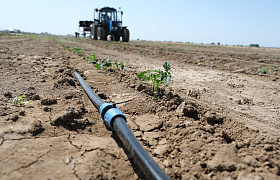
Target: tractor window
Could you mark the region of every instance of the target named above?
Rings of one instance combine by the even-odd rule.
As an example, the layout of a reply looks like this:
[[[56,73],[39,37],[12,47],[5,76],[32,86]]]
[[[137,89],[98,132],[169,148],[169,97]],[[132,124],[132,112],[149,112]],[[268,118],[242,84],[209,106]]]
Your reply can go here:
[[[108,20],[112,20],[112,13],[111,12],[107,12]]]
[[[122,21],[121,16],[122,18],[121,11],[118,11],[117,16],[117,21]]]
[[[110,12],[108,12],[108,14],[110,18],[110,20],[114,21],[118,20],[116,18],[116,12],[114,11]]]
[[[102,12],[100,13],[101,19],[101,21],[107,21],[108,20],[108,16],[107,16],[106,12]]]
[[[106,21],[110,20],[115,21],[117,20],[116,13],[117,12],[114,11],[110,12],[102,12],[100,13],[101,21]]]

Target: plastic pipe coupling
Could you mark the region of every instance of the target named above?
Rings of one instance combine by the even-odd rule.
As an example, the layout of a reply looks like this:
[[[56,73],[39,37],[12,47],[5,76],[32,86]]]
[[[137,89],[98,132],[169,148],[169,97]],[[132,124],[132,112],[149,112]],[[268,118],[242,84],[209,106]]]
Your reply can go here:
[[[105,123],[108,127],[110,127],[111,130],[113,130],[113,121],[116,117],[120,117],[124,118],[125,122],[126,121],[126,117],[124,115],[121,110],[119,110],[116,106],[116,104],[105,103],[101,105],[99,109],[100,114]]]

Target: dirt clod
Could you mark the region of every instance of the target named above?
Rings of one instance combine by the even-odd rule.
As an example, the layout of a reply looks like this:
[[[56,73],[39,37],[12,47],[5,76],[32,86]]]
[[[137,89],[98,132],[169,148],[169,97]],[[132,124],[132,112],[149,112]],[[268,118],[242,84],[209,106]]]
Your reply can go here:
[[[53,109],[50,107],[45,107],[42,109],[46,112],[49,112]]]
[[[102,99],[107,99],[107,97],[104,93],[100,92],[98,92],[97,95]]]
[[[50,105],[57,104],[57,100],[56,99],[46,98],[45,100],[44,98],[41,102],[42,105]]]
[[[137,91],[141,91],[146,89],[147,87],[141,83],[136,87]]]
[[[224,147],[223,147],[217,151],[216,155],[214,156],[212,160],[208,161],[207,166],[207,171],[210,172],[217,172],[230,171],[228,172],[235,171],[237,168],[237,164],[240,163],[240,159],[237,156],[235,147],[233,145],[229,145]]]
[[[54,126],[61,126],[69,130],[73,130],[84,129],[88,126],[92,125],[93,124],[86,119],[82,119],[84,113],[85,114],[87,112],[84,107],[69,107],[65,110],[67,111],[61,115],[57,115],[52,118],[50,124]]]
[[[29,128],[29,133],[33,134],[32,135],[32,136],[36,136],[42,133],[42,132],[46,129],[42,127],[42,125],[41,121],[37,120],[38,121],[33,122],[30,129]]]
[[[9,90],[8,92],[6,92],[5,91],[4,96],[8,98],[12,98],[12,94]]]
[[[205,113],[203,117],[204,117],[204,118],[209,124],[218,123],[222,123],[223,121],[223,117],[221,115],[214,112],[211,112],[209,111]]]
[[[16,121],[20,118],[19,117],[18,115],[12,115],[9,119],[15,122]]]
[[[25,115],[25,111],[23,111],[25,110],[21,111],[20,110],[19,115],[24,116]]]
[[[33,95],[32,98],[32,100],[40,100],[40,96],[38,95]]]

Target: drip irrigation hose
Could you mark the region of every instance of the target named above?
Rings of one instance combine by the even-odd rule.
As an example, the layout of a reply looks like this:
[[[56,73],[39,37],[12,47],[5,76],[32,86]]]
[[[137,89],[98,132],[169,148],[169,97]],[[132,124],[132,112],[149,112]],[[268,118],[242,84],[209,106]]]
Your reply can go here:
[[[109,126],[111,130],[115,131],[118,136],[127,150],[133,158],[133,162],[137,164],[140,169],[147,179],[151,179],[160,180],[158,179],[166,180],[170,179],[160,167],[155,162],[149,155],[142,146],[137,140],[134,135],[129,128],[126,123],[126,118],[121,111],[117,108],[115,104],[106,103],[97,96],[93,91],[86,83],[82,77],[75,71],[74,74],[83,88],[89,98],[94,105],[99,111],[101,116],[105,123],[105,124]]]
[[[86,83],[82,77],[76,72],[74,72],[74,74],[78,80],[80,84],[83,88],[86,93],[91,101],[98,110],[103,103],[104,105],[104,102],[99,96],[95,94],[92,90]]]

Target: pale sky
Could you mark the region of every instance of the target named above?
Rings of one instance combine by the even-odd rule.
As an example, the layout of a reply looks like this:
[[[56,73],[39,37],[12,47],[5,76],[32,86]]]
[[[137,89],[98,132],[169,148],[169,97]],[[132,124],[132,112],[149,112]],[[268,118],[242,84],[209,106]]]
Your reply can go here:
[[[231,45],[241,45],[258,44],[263,47],[280,47],[280,0],[186,0],[140,0],[136,1],[130,0],[86,0],[82,1],[72,0],[24,0],[13,0],[9,1],[1,0],[0,5],[0,30],[12,28],[19,29],[23,31],[40,33],[45,32],[62,35],[73,34],[79,30],[78,25],[79,20],[93,20],[93,13],[95,8],[101,8],[107,6],[118,9],[120,6],[124,13],[123,18],[123,25],[128,26],[131,35],[129,39],[154,40],[165,41],[203,43],[208,44],[212,42]]]

